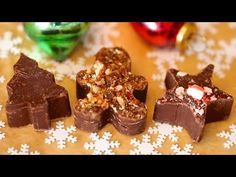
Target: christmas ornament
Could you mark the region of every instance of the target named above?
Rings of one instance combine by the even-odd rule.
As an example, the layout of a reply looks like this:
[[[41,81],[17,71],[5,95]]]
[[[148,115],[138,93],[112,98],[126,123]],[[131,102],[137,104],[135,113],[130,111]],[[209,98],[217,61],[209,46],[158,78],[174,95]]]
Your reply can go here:
[[[33,39],[39,46],[41,48],[50,56],[56,60],[61,61],[62,61],[67,58],[69,54],[73,51],[73,49],[77,46],[79,38],[87,31],[88,27],[88,23],[84,22],[27,22],[25,23],[24,24],[24,29],[31,39]]]
[[[180,22],[132,22],[131,24],[137,33],[142,37],[148,42],[154,45],[161,47],[168,46],[172,46],[174,45],[178,48],[182,50],[187,48],[190,42],[190,37],[192,41],[193,40],[201,40],[204,38],[198,38],[200,37],[196,35],[195,36],[197,29],[194,23]]]

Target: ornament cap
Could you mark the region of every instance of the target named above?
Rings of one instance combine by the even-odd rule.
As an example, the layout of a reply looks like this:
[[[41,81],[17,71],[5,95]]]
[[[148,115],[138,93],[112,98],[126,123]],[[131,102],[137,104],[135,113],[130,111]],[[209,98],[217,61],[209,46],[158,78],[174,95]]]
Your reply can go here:
[[[192,35],[196,33],[197,29],[196,25],[193,23],[185,23],[180,29],[176,37],[176,47],[181,50],[183,50],[187,48],[189,40],[192,36]]]

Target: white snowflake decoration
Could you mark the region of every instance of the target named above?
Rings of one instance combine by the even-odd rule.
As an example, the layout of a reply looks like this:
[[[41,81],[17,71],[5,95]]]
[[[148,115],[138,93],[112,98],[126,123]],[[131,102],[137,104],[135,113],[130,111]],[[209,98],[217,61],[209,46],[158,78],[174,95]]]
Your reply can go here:
[[[4,139],[5,137],[5,133],[4,133],[0,131],[0,140]],[[0,122],[0,129],[5,127],[5,122],[1,121]]]
[[[217,136],[223,138],[227,139],[227,140],[223,145],[225,146],[223,147],[229,149],[233,146],[236,145],[236,125],[234,124],[233,124],[229,126],[230,130],[230,132],[224,131],[223,131],[219,133],[217,133]]]
[[[98,133],[91,133],[90,135],[90,139],[93,141],[89,143],[87,141],[84,145],[84,148],[88,150],[90,150],[89,149],[94,151],[93,154],[101,155],[102,154],[110,155],[115,154],[112,150],[112,149],[117,148],[121,145],[120,144],[118,141],[111,141],[112,134],[109,132],[104,132],[103,136],[101,138],[96,134]]]
[[[0,59],[6,59],[9,55],[10,53],[15,55],[18,54],[19,54],[20,50],[18,47],[18,45],[22,43],[22,38],[18,37],[14,38],[13,39],[12,32],[5,32],[3,35],[3,37],[0,37]]]
[[[204,36],[209,33],[214,35],[218,33],[217,24],[219,23],[215,22],[196,22],[198,33],[202,35],[203,36]]]
[[[29,57],[35,60],[40,63],[45,64],[49,63],[48,62],[50,63],[50,60],[48,60],[48,56],[36,45],[32,45],[31,48],[22,48],[21,51],[23,53]]]
[[[55,79],[59,81],[64,79],[64,77],[68,77],[69,79],[76,80],[76,76],[79,71],[82,70],[86,69],[85,59],[83,58],[79,58],[77,62],[74,62],[69,59],[65,60],[67,61],[61,62],[51,61],[51,62],[47,64],[50,64],[50,66],[47,70],[51,72],[55,75]]]
[[[207,43],[207,49],[204,51],[200,53],[196,53],[197,57],[197,59],[201,62],[197,64],[198,69],[202,69],[207,66],[206,65],[210,64],[210,63],[214,65],[215,67],[214,73],[220,78],[224,78],[225,76],[225,72],[229,70],[230,69],[233,62],[236,58],[236,38],[232,38],[230,42],[228,43],[222,40],[216,41],[212,40],[208,40]],[[220,48],[216,48],[217,45]]]
[[[164,143],[167,138],[171,140],[172,142],[176,142],[178,141],[178,137],[176,135],[177,132],[182,132],[182,130],[183,128],[179,126],[174,126],[164,123],[155,123],[155,127],[151,128],[148,129],[148,133],[153,134],[158,134],[156,141],[157,146],[160,147],[161,147],[163,143]]]
[[[230,28],[232,29],[236,29],[236,22],[229,22],[227,23]]]
[[[83,44],[83,45],[86,49],[86,52],[84,53],[85,57],[90,57],[94,55],[96,53],[103,47],[112,47],[113,45],[113,41],[112,43],[111,37],[118,37],[120,33],[117,30],[117,23],[101,23],[95,22],[97,23],[92,23],[90,24],[88,32],[84,35],[82,40]]]
[[[164,80],[167,69],[172,68],[178,68],[177,66],[177,62],[182,62],[184,61],[184,57],[181,56],[179,51],[176,49],[171,49],[167,48],[165,49],[156,49],[147,53],[147,57],[155,60],[154,63],[156,65],[156,69],[158,72],[158,73],[153,75],[152,78],[154,80],[161,81],[160,88],[164,89]]]
[[[192,153],[193,147],[191,144],[185,144],[184,148],[182,149],[178,146],[180,145],[175,144],[171,146],[171,150],[175,153],[173,154],[180,155],[199,155],[199,153]]]
[[[158,155],[162,154],[155,149],[158,148],[158,144],[156,142],[152,143],[151,144],[150,135],[145,134],[147,135],[143,135],[143,137],[142,141],[138,140],[135,138],[131,139],[131,140],[130,144],[134,146],[136,148],[132,150],[130,150],[129,154],[132,155]]]
[[[23,32],[24,30],[23,24],[22,23],[18,25],[17,24],[17,29],[19,32]]]
[[[4,83],[5,79],[5,77],[4,76],[0,76],[0,84],[3,83]]]
[[[62,149],[66,147],[65,143],[67,142],[76,143],[78,138],[71,135],[70,134],[76,131],[76,127],[75,126],[71,126],[65,129],[64,123],[63,121],[59,121],[57,122],[56,123],[56,128],[52,128],[51,130],[47,131],[46,131],[49,135],[49,137],[45,139],[45,143],[47,144],[51,144],[55,142],[57,142],[57,148]]]
[[[8,149],[7,153],[11,155],[39,155],[41,154],[37,151],[32,151],[34,152],[29,151],[29,145],[27,144],[21,144],[20,150],[15,149],[14,147],[8,148]]]

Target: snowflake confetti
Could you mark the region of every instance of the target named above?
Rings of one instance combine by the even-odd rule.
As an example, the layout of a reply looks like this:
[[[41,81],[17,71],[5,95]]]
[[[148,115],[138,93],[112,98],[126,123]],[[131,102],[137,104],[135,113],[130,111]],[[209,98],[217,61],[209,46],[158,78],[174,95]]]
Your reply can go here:
[[[13,38],[12,32],[5,32],[3,35],[3,37],[0,37],[0,59],[5,59],[10,55],[8,54],[12,54],[16,55],[20,53],[20,48],[19,50],[18,45],[22,43],[22,38],[19,37]]]
[[[112,47],[113,45],[113,43],[111,39],[113,36],[113,38],[117,38],[119,35],[120,34],[118,30],[117,32],[117,23],[101,23],[95,22],[97,23],[92,23],[90,24],[88,32],[84,35],[82,40],[83,44],[83,45],[86,49],[85,54],[84,52],[85,57],[90,57],[92,56],[103,47]]]
[[[223,138],[227,139],[227,141],[223,144],[224,146],[224,148],[229,149],[233,146],[236,145],[236,124],[233,124],[229,126],[230,130],[230,132],[224,131],[221,132],[216,134],[217,136]]]
[[[156,65],[156,69],[158,72],[158,73],[153,75],[152,78],[154,80],[161,81],[160,88],[164,89],[164,80],[167,69],[172,68],[178,68],[177,66],[177,62],[182,62],[184,61],[184,57],[181,56],[179,51],[176,49],[171,49],[167,48],[165,49],[156,49],[147,53],[147,57],[155,60],[154,63]]]
[[[33,45],[29,48],[22,48],[21,51],[23,53],[29,57],[33,59],[42,64],[47,64],[49,62],[50,64],[50,60],[49,60],[47,55],[36,45]]]
[[[47,69],[47,70],[51,72],[55,75],[55,79],[59,81],[63,80],[65,76],[72,80],[76,80],[76,76],[78,72],[78,71],[86,69],[85,59],[83,58],[79,58],[77,62],[74,62],[69,59],[65,60],[67,61],[61,62],[51,61],[51,62],[47,64],[49,64],[52,66]]]
[[[5,137],[5,133],[4,133],[0,131],[0,140],[4,139]],[[0,122],[0,129],[5,127],[5,122],[1,121]]]
[[[0,84],[3,83],[4,83],[5,79],[5,77],[4,76],[0,76]]]
[[[236,58],[236,38],[232,38],[230,42],[228,43],[222,40],[217,41],[217,42],[212,40],[208,40],[207,45],[208,43],[207,49],[204,51],[200,53],[197,53],[197,59],[201,62],[197,65],[198,69],[202,69],[207,65],[210,63],[214,65],[215,67],[214,73],[220,78],[224,78],[225,76],[225,72],[229,70],[230,69],[233,62]],[[217,45],[220,48],[216,48]]]
[[[191,144],[185,144],[185,145],[182,150],[179,146],[180,145],[175,144],[171,146],[171,150],[175,153],[173,154],[180,155],[199,155],[199,153],[192,153],[193,147]]]
[[[174,126],[164,123],[155,123],[155,127],[151,128],[148,129],[148,133],[151,134],[158,134],[156,141],[157,146],[160,147],[161,147],[167,138],[171,140],[172,142],[176,142],[178,141],[178,137],[176,135],[177,132],[182,132],[182,130],[183,128],[179,126]]]
[[[229,22],[227,23],[229,27],[229,28],[234,29],[236,29],[236,22]]]
[[[19,24],[18,26],[17,24],[17,29],[19,32],[23,32],[24,30],[23,24]]]
[[[103,136],[101,138],[96,134],[98,133],[91,133],[89,137],[93,141],[89,143],[86,142],[84,145],[84,148],[88,150],[92,150],[94,151],[93,154],[97,154],[97,155],[101,154],[105,154],[110,155],[115,154],[112,150],[112,149],[117,148],[121,145],[120,144],[118,141],[111,141],[112,134],[109,132],[104,132]]]
[[[203,36],[205,36],[210,33],[211,34],[215,35],[216,34],[218,33],[217,24],[219,23],[215,22],[196,22],[195,24],[197,25],[197,29],[199,34]]]
[[[152,143],[151,144],[150,135],[145,134],[147,135],[143,135],[143,137],[142,141],[138,140],[135,138],[131,139],[131,140],[130,144],[134,146],[136,148],[132,150],[131,149],[129,154],[132,155],[158,155],[162,154],[155,149],[158,148],[158,144],[156,142]]]
[[[49,137],[45,139],[45,143],[47,144],[51,144],[55,142],[57,142],[57,148],[62,149],[64,149],[66,146],[66,142],[76,143],[78,138],[71,135],[70,134],[76,131],[76,127],[75,126],[71,126],[65,129],[64,123],[63,121],[59,121],[57,122],[56,123],[56,128],[52,128],[51,130],[47,131],[46,131],[49,135]]]
[[[8,148],[8,149],[7,153],[11,155],[39,155],[41,154],[37,151],[30,151],[29,149],[29,145],[27,144],[21,144],[21,146],[19,150],[15,149],[14,147]]]

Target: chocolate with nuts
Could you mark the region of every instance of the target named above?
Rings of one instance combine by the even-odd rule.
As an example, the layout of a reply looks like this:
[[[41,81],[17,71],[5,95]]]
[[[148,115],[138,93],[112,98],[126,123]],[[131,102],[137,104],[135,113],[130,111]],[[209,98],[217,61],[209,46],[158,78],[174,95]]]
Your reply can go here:
[[[142,76],[136,76],[131,73],[131,61],[129,55],[124,49],[117,47],[114,48],[103,48],[97,53],[95,62],[91,69],[80,71],[77,75],[77,94],[78,100],[75,106],[75,125],[80,129],[91,132],[95,132],[99,130],[108,123],[112,123],[118,131],[124,134],[131,135],[137,134],[143,132],[145,128],[147,109],[145,103],[148,85],[146,79]]]
[[[156,102],[153,119],[160,122],[164,123],[168,123],[174,125],[178,125],[184,127],[188,132],[193,140],[194,141],[200,141],[205,124],[208,123],[227,119],[231,111],[232,106],[233,102],[233,97],[212,84],[211,79],[213,73],[214,65],[208,65],[202,72],[197,75],[190,75],[184,72],[179,71],[175,69],[171,69],[167,72],[165,80],[165,84],[167,89],[165,96],[161,98]]]
[[[62,87],[56,84],[53,74],[49,72],[38,67],[37,62],[22,54],[21,54],[20,58],[14,66],[14,75],[7,85],[8,99],[6,105],[6,110],[8,121],[9,127],[18,127],[27,125],[32,123],[36,130],[46,130],[50,128],[50,120],[61,117],[70,116],[71,112],[68,94],[66,90]]]

